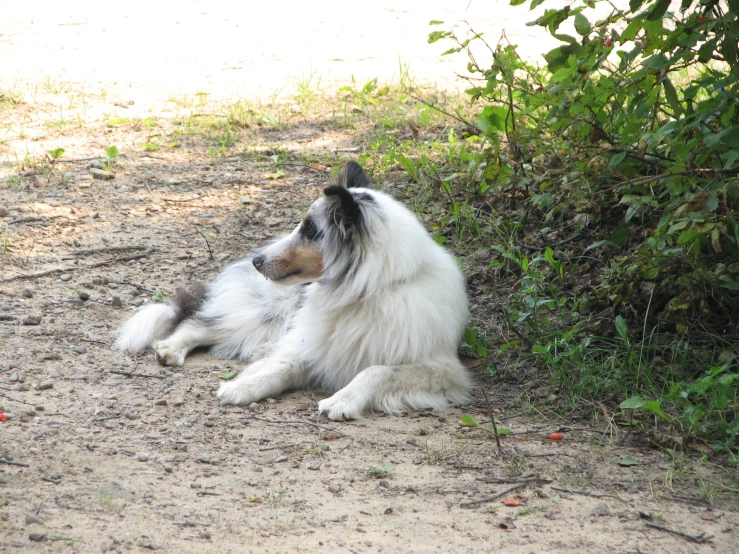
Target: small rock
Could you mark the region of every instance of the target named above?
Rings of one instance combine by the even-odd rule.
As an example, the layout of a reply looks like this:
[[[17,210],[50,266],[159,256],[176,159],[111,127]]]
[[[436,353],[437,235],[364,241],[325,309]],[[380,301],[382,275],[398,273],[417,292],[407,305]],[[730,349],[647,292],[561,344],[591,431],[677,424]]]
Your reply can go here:
[[[25,521],[26,525],[37,524],[43,525],[43,521],[34,514],[28,513],[25,517]]]
[[[337,494],[341,492],[342,488],[340,484],[336,483],[330,483],[328,487],[328,491],[332,493]]]
[[[80,299],[84,301],[86,301],[88,300],[90,296],[88,292],[81,290],[77,292],[77,294]]]
[[[225,408],[220,408],[219,411],[220,414],[227,414],[228,412],[229,411]]]
[[[166,406],[167,404],[167,400],[165,399],[162,399],[155,401],[154,405],[157,406]]]
[[[137,307],[143,304],[145,300],[143,299],[145,298],[137,297],[130,302],[131,305]]]
[[[258,410],[259,406],[256,402],[251,402],[253,403],[249,404],[248,409],[252,410],[253,411]]]
[[[72,275],[67,273],[63,274],[61,274],[59,278],[63,281],[68,281],[72,279]]]
[[[591,510],[590,515],[595,517],[602,516],[610,516],[611,513],[607,504],[605,503],[599,503]]]
[[[9,210],[4,206],[0,206],[0,217],[8,217],[10,214]]]
[[[45,407],[42,405],[37,405],[34,407],[35,411],[41,412],[45,411]]]
[[[164,466],[164,471],[167,473],[173,473],[173,468],[168,466],[166,466],[165,468]]]
[[[121,298],[117,296],[113,296],[112,299],[111,304],[114,308],[118,308],[122,307],[122,303]]]
[[[32,298],[33,296],[33,292],[32,290],[28,288],[24,288],[22,292],[22,296],[26,298]]]
[[[318,471],[321,467],[321,463],[318,461],[317,461],[309,464],[307,467],[308,470]]]
[[[111,180],[115,178],[114,174],[108,171],[102,169],[96,168],[92,168],[89,170],[93,178],[103,180]]]
[[[213,461],[206,457],[202,456],[198,456],[196,459],[197,462],[205,464],[213,464]]]
[[[288,461],[288,457],[286,456],[279,456],[275,461],[275,463],[282,463]]]
[[[190,415],[189,417],[188,415],[187,421],[190,423],[194,423],[196,422],[198,418],[197,415]]]
[[[80,345],[75,347],[74,350],[77,354],[83,354],[87,352],[87,350],[85,346]]]
[[[28,537],[31,541],[37,542],[41,542],[46,540],[46,536],[44,533],[38,532],[31,532]]]
[[[15,372],[11,374],[9,381],[12,383],[18,382],[20,381],[20,377],[18,372]]]
[[[142,454],[138,454],[137,459],[141,462],[147,462],[148,460],[149,459],[147,454],[140,453]]]
[[[126,419],[134,420],[138,418],[138,414],[137,412],[133,410],[129,410],[129,411],[124,412],[124,417],[128,418]]]
[[[207,427],[211,427],[215,426],[215,423],[211,421],[207,420],[202,423]]]
[[[199,533],[200,538],[206,539],[210,539],[211,538],[211,534],[210,531],[206,530],[201,530]]]
[[[38,390],[46,390],[50,389],[54,387],[54,383],[51,381],[46,381],[38,385]]]
[[[22,319],[22,325],[39,325],[43,319],[39,316],[28,316]]]
[[[200,489],[202,488],[202,484],[193,482],[192,484],[191,482],[190,488],[195,489]]]
[[[272,398],[267,398],[266,401],[267,404],[276,404],[277,402],[278,401]]]
[[[390,488],[390,484],[388,480],[383,479],[378,482],[378,484],[379,486],[385,488]]]

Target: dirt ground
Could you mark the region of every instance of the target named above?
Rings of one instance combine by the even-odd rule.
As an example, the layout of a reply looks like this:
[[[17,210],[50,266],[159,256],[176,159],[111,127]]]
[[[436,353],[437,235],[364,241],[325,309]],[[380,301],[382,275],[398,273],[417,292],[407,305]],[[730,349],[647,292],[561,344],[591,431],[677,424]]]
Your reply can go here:
[[[287,3],[258,8],[182,2],[175,11],[132,1],[116,8],[84,1],[43,13],[19,4],[0,25],[0,94],[11,93],[0,118],[0,278],[0,410],[10,418],[0,422],[0,552],[489,552],[718,553],[739,551],[737,501],[720,488],[725,471],[695,456],[663,453],[611,423],[612,413],[589,421],[559,417],[531,406],[549,393],[537,382],[493,387],[475,360],[467,360],[479,383],[487,389],[509,434],[499,452],[487,432],[458,424],[464,414],[486,421],[488,410],[479,390],[474,405],[444,412],[419,412],[396,418],[377,413],[357,422],[335,423],[315,418],[319,391],[298,391],[248,407],[220,407],[213,396],[224,371],[238,370],[238,364],[197,353],[180,369],[161,368],[150,354],[135,360],[112,349],[112,334],[135,307],[172,293],[179,285],[211,279],[221,267],[290,228],[326,183],[327,169],[290,161],[279,168],[248,156],[210,157],[201,135],[181,136],[179,147],[147,152],[140,144],[152,141],[152,132],[139,118],[157,117],[171,134],[184,114],[217,110],[222,103],[247,96],[255,102],[275,101],[311,71],[327,86],[378,76],[382,82],[397,77],[398,55],[419,73],[450,85],[456,68],[425,43],[428,19],[467,20],[533,43],[543,39],[521,23],[520,12],[496,3],[495,26],[486,23],[490,2],[407,2],[403,10],[381,1],[347,22],[345,3],[326,6],[322,13]],[[355,148],[352,135],[320,122],[308,121],[287,131],[263,131],[257,138],[265,151],[275,146],[300,153]],[[115,143],[120,154],[105,166],[114,179],[93,178],[105,149]],[[51,171],[31,162],[57,146],[67,150]],[[402,200],[403,190],[386,181],[383,186]],[[561,430],[563,441],[547,439]]]

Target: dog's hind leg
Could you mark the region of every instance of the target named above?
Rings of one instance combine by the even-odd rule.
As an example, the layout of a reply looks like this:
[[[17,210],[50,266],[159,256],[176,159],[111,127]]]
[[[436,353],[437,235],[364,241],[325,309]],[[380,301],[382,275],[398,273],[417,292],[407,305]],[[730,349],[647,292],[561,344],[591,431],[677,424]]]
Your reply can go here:
[[[446,409],[454,405],[467,403],[470,398],[472,383],[468,373],[458,360],[450,359],[446,363],[437,361],[429,364],[410,364],[394,366],[384,365],[372,366],[362,371],[345,387],[330,397],[319,402],[318,410],[332,420],[348,420],[360,418],[366,411],[375,410],[393,414],[397,414],[409,410],[430,408],[437,409]]]
[[[215,339],[214,333],[207,320],[194,317],[185,320],[175,329],[173,333],[164,339],[153,342],[152,346],[161,364],[169,366],[182,366],[188,353],[198,347],[212,345]]]

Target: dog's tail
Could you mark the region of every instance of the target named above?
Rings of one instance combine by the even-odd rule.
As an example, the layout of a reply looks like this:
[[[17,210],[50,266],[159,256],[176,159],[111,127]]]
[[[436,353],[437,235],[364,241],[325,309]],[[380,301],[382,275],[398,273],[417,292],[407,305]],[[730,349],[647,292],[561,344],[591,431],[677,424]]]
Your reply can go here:
[[[117,349],[132,353],[140,353],[148,347],[155,341],[163,339],[170,334],[183,320],[192,315],[201,307],[206,295],[206,288],[200,284],[195,284],[189,290],[183,289],[177,289],[174,297],[166,303],[153,304],[140,308],[118,331],[115,345]]]

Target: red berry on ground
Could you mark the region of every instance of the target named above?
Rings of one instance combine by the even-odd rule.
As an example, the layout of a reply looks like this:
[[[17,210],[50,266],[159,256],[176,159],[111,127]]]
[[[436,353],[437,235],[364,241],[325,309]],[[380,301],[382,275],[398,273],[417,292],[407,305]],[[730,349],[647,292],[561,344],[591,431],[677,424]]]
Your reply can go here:
[[[559,441],[563,440],[564,437],[562,433],[554,432],[556,433],[552,433],[549,435],[549,439],[555,441]]]

